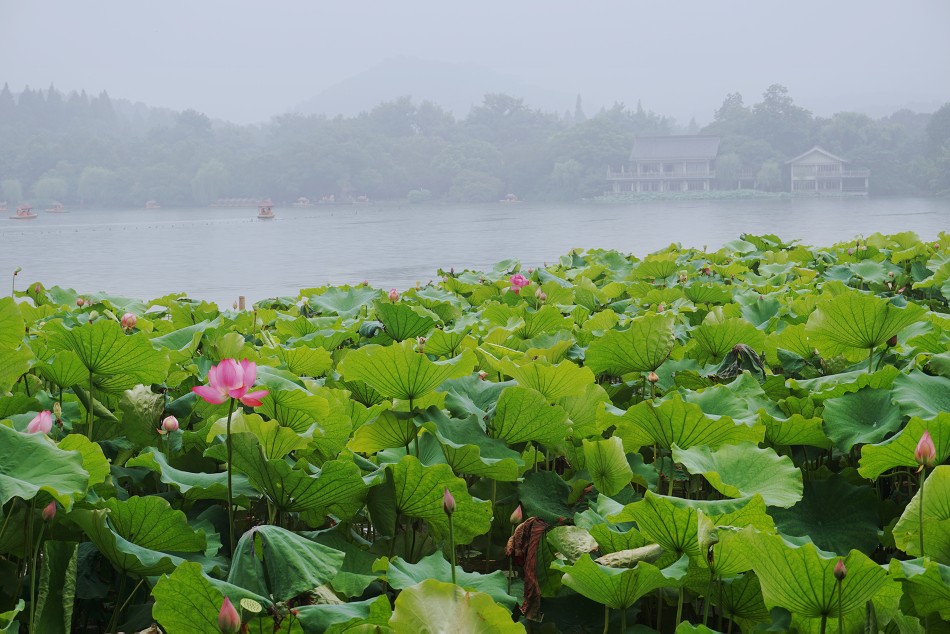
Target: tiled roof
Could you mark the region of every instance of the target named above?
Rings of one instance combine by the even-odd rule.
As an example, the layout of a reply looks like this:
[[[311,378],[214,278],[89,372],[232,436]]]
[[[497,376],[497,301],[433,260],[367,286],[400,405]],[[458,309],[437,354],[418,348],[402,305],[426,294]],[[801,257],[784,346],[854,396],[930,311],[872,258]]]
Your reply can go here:
[[[635,138],[630,160],[659,159],[715,159],[718,153],[720,142],[720,138],[716,136],[692,135],[679,135],[677,136],[644,136]]]

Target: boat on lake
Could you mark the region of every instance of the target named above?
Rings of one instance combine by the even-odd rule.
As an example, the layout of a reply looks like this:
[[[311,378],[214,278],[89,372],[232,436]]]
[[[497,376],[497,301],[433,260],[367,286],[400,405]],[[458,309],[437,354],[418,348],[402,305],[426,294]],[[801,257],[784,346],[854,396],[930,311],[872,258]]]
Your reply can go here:
[[[8,217],[11,219],[21,220],[28,219],[32,219],[37,217],[37,213],[33,212],[31,205],[25,204],[17,207],[15,215]]]
[[[308,207],[312,207],[314,205],[309,198],[303,197],[299,197],[296,202],[292,203],[292,206],[302,208]]]
[[[514,203],[520,203],[521,201],[514,193],[508,193],[505,198],[498,201],[501,203],[513,204]]]
[[[157,202],[153,200],[150,200],[145,203],[145,208],[148,209],[158,209],[162,207],[157,203]]]
[[[44,211],[51,213],[68,213],[63,204],[57,201],[54,201],[49,208]]]
[[[276,218],[272,208],[274,203],[268,198],[261,201],[259,207],[258,219],[266,220]]]

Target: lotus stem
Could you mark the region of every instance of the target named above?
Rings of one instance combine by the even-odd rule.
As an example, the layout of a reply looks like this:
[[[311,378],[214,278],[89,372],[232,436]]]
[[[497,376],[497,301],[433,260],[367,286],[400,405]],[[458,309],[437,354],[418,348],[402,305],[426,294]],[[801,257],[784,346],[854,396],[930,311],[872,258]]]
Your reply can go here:
[[[454,531],[452,514],[447,514],[448,520],[451,563],[452,583],[456,585],[456,553],[454,535]]]
[[[509,595],[511,591],[511,582],[514,574],[513,567],[513,557],[509,555],[509,572],[508,576],[507,591]],[[515,531],[515,527],[512,527],[511,531],[511,535],[513,538]]]
[[[120,600],[126,584],[127,576],[122,574],[119,581],[119,586],[116,597],[115,607],[107,630],[113,634],[116,634],[118,629],[118,619],[121,608]]]
[[[490,529],[487,535],[487,543],[485,555],[485,574],[488,574],[490,565],[491,550],[492,542],[492,533]],[[492,483],[491,503],[492,515],[492,519],[494,519],[494,515],[497,493],[497,483],[493,478]]]
[[[823,614],[821,618],[820,627],[820,634],[826,634],[827,616],[827,614]]]
[[[681,622],[683,605],[684,601],[684,590],[680,586],[677,604],[677,611],[674,632]]]
[[[663,604],[662,589],[657,589],[657,624],[656,628],[658,632],[662,632],[662,626]]]
[[[3,523],[0,527],[0,542],[2,542],[3,535],[4,535],[9,521],[13,514],[14,509],[18,498],[14,497],[7,512],[4,517]]]
[[[624,608],[625,609],[621,609],[621,634],[624,634],[626,631],[626,609]]]
[[[715,575],[713,572],[707,585],[707,590],[706,595],[704,598],[703,622],[703,626],[707,626],[710,600],[712,592],[712,587],[715,579]]]
[[[925,555],[924,550],[924,522],[923,518],[924,504],[924,488],[926,477],[926,467],[922,465],[919,483],[920,494],[918,520],[919,522],[919,542],[920,556],[922,559]]]
[[[668,491],[668,496],[672,497],[673,496],[675,473],[675,464],[672,463],[672,457],[671,460],[671,468],[669,480]]]
[[[93,431],[94,416],[93,411],[94,396],[93,379],[93,372],[90,368],[89,377],[89,392],[88,396],[89,400],[87,412],[88,421],[87,422],[87,434],[90,441],[94,442]]]
[[[35,593],[36,591],[36,569],[38,564],[39,554],[45,530],[45,521],[41,526],[39,537],[33,549],[32,560],[30,571],[30,616],[29,620],[31,632],[37,631],[35,627],[36,611]],[[32,540],[32,517],[30,535]],[[31,506],[31,515],[33,510]]]
[[[603,634],[607,634],[609,630],[609,608],[605,603],[604,608],[604,623]]]
[[[839,634],[843,634],[844,631],[843,626],[843,610],[842,601],[843,583],[842,579],[837,581],[838,599],[838,630]]]
[[[872,369],[874,354],[874,348],[872,347],[870,348],[869,349],[869,354],[868,371],[869,375],[872,371]]]
[[[230,557],[233,559],[235,544],[235,532],[232,479],[232,457],[233,449],[231,431],[231,418],[235,403],[235,399],[231,398],[229,404],[229,408],[226,425],[227,470],[228,504],[229,528],[230,533],[229,546]]]

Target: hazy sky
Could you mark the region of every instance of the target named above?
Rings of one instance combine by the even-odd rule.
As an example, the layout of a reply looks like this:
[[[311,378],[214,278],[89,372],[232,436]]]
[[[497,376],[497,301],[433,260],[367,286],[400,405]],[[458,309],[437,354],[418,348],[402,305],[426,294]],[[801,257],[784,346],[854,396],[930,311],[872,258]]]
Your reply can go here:
[[[211,116],[243,123],[267,120],[336,83],[395,56],[478,64],[544,89],[583,96],[588,112],[602,103],[643,101],[644,107],[686,122],[692,116],[707,122],[727,93],[741,91],[747,104],[755,103],[769,83],[784,84],[798,104],[824,115],[845,109],[895,109],[902,106],[928,110],[950,99],[950,0],[798,0],[644,1],[626,0],[483,0],[463,3],[450,0],[277,1],[213,0],[165,0],[161,2],[48,0],[0,0],[0,78],[18,92],[25,85],[46,88],[52,82],[61,90],[81,89],[177,109],[193,107]]]

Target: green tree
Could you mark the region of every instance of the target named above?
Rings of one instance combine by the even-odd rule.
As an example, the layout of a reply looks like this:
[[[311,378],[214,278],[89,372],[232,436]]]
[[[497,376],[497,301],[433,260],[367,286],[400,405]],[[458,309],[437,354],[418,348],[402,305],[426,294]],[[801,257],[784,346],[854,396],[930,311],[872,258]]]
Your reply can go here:
[[[20,181],[16,179],[6,179],[0,182],[0,190],[4,202],[8,202],[11,206],[17,204],[23,199],[23,191]]]
[[[114,190],[115,178],[115,172],[106,168],[97,166],[89,166],[84,168],[80,176],[78,193],[82,204],[107,204],[110,200],[110,193]]]
[[[781,166],[777,161],[769,160],[764,163],[758,171],[756,178],[759,188],[768,191],[780,191],[783,187],[783,178]]]
[[[203,204],[208,204],[225,195],[230,184],[231,177],[229,171],[219,159],[211,159],[203,164],[198,170],[192,181],[192,192],[195,200]]]
[[[44,176],[32,185],[31,190],[34,198],[38,201],[49,203],[55,201],[61,201],[67,197],[68,185],[64,179],[52,176]]]
[[[742,167],[742,162],[738,154],[733,153],[729,153],[718,156],[715,167],[718,185],[720,189],[736,189]]]

